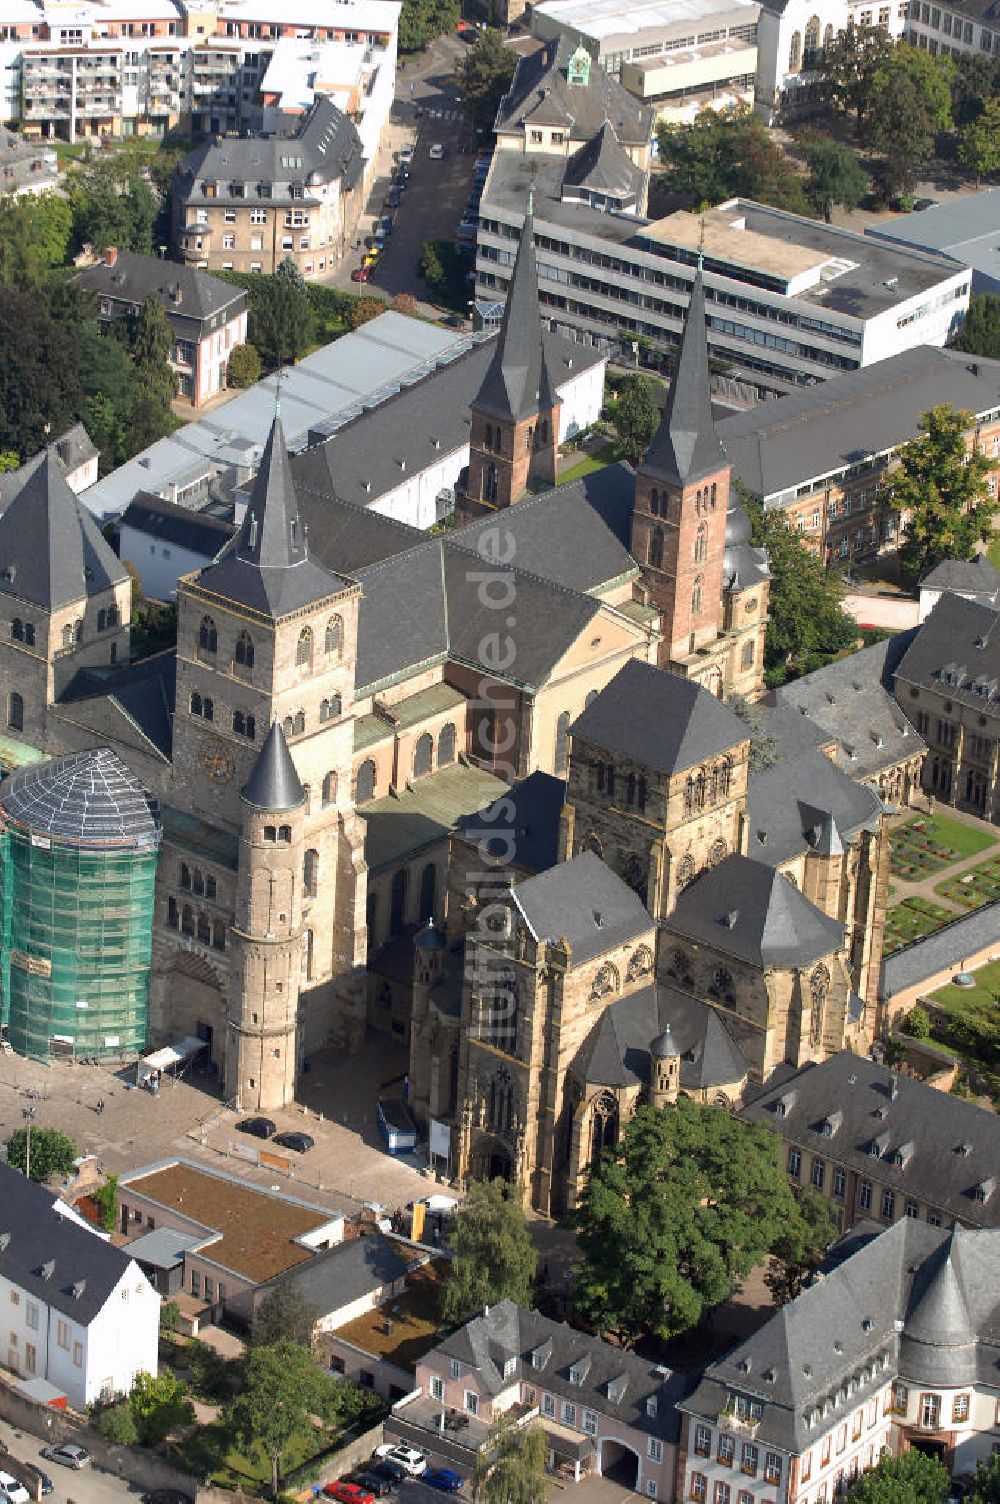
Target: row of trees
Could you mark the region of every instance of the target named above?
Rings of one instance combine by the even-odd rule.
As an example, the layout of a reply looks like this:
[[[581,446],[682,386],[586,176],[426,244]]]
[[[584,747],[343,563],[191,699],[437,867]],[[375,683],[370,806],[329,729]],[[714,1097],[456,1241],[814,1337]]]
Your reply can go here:
[[[376,297],[360,297],[323,285],[307,282],[291,257],[284,259],[273,274],[224,272],[216,274],[247,294],[249,352],[242,346],[230,361],[228,380],[232,386],[246,386],[259,379],[262,369],[270,371],[296,361],[311,348],[358,327],[385,311],[387,305]],[[401,311],[413,313],[416,302],[407,295],[401,295],[392,305]]]

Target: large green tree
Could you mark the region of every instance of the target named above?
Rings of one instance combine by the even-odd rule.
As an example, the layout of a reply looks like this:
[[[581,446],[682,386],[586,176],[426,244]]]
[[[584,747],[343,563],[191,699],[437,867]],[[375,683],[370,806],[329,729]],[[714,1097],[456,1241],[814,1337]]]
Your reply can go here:
[[[771,1260],[764,1279],[776,1306],[787,1304],[801,1292],[810,1276],[822,1262],[827,1249],[837,1235],[837,1223],[828,1200],[809,1188],[794,1192],[799,1214],[779,1235],[771,1250]]]
[[[187,1394],[187,1386],[167,1368],[155,1377],[145,1372],[137,1373],[128,1401],[140,1443],[153,1447],[160,1443],[173,1431],[190,1424],[194,1419],[194,1408]]]
[[[101,253],[109,246],[150,255],[153,249],[153,231],[160,208],[160,200],[147,180],[138,162],[123,152],[111,156],[98,158],[76,172],[71,182],[70,197],[74,219],[74,233],[78,244],[88,243]]]
[[[257,1310],[253,1320],[251,1343],[256,1347],[272,1345],[284,1339],[309,1349],[315,1324],[320,1313],[307,1302],[296,1287],[285,1283],[277,1285],[267,1293]]]
[[[576,1271],[575,1304],[583,1317],[629,1346],[646,1335],[667,1339],[696,1325],[705,1313],[730,1296],[734,1282],[760,1263],[802,1217],[779,1159],[781,1141],[768,1131],[683,1096],[667,1110],[640,1109],[626,1127],[616,1147],[606,1150],[592,1171],[573,1217],[583,1258]]]
[[[272,370],[282,365],[294,363],[308,346],[312,338],[315,320],[307,289],[299,269],[290,258],[285,258],[272,276],[264,279],[266,285],[260,297],[254,297],[249,306],[250,337],[268,368]]]
[[[867,121],[866,139],[884,158],[879,175],[887,196],[909,192],[918,170],[933,153],[937,135],[951,126],[951,80],[954,70],[950,59],[930,56],[926,51],[900,43],[876,76],[877,104]]]
[[[955,125],[960,129],[980,115],[990,99],[1000,94],[1000,56],[992,56],[981,53],[970,53],[957,58],[952,83],[952,114]]]
[[[16,1129],[7,1142],[7,1162],[11,1168],[28,1173],[31,1180],[44,1183],[51,1177],[70,1173],[78,1151],[73,1142],[63,1133],[55,1128],[32,1127]],[[30,1165],[29,1160],[29,1135],[30,1139]]]
[[[36,197],[0,199],[0,281],[23,288],[38,287],[51,269],[63,266],[67,259],[73,221],[73,212],[67,199],[53,192]]]
[[[744,105],[720,111],[704,109],[691,125],[660,125],[657,129],[661,183],[668,191],[688,197],[696,206],[716,204],[733,196],[749,196],[775,207],[806,214],[811,212],[803,180],[758,116]]]
[[[864,129],[877,99],[879,74],[893,53],[893,41],[886,28],[849,24],[823,49],[820,62],[826,95],[838,109],[854,115],[860,131]]]
[[[546,1472],[548,1445],[543,1429],[537,1425],[523,1426],[511,1409],[499,1413],[488,1434],[476,1452],[472,1480],[472,1497],[476,1504],[536,1504],[546,1496],[548,1480]]]
[[[990,1459],[979,1463],[974,1484],[968,1497],[968,1504],[1000,1504],[1000,1455],[994,1454]]]
[[[508,1187],[500,1178],[488,1181],[472,1181],[464,1202],[453,1214],[446,1243],[452,1255],[441,1292],[442,1318],[449,1323],[459,1323],[484,1306],[507,1298],[521,1305],[530,1304],[537,1261],[516,1187]]]
[[[456,70],[456,78],[462,98],[464,112],[471,126],[482,136],[492,130],[500,103],[510,85],[518,56],[508,47],[504,31],[492,27],[480,31],[476,43],[469,50]]]
[[[998,503],[986,488],[990,464],[977,446],[970,451],[966,437],[976,421],[970,412],[942,405],[920,415],[918,434],[900,448],[898,465],[890,477],[887,500],[906,518],[900,561],[905,576],[914,583],[941,560],[973,558],[977,544],[989,540]]]
[[[634,463],[639,461],[647,451],[660,419],[660,409],[656,400],[656,385],[649,377],[639,374],[632,374],[620,379],[617,395],[608,404],[608,410],[616,429],[621,456]]]
[[[0,448],[10,448],[26,458],[38,453],[49,434],[58,434],[71,425],[81,410],[83,396],[79,378],[79,348],[75,332],[54,322],[41,300],[30,292],[0,285]]]
[[[912,1448],[897,1457],[891,1456],[883,1457],[875,1467],[862,1474],[856,1484],[849,1490],[848,1497],[852,1504],[943,1504],[949,1493],[949,1474],[940,1461]]]
[[[986,100],[980,114],[960,129],[957,150],[958,161],[968,171],[976,175],[977,188],[982,177],[993,175],[1000,171],[1000,96]]]
[[[399,23],[398,40],[400,51],[404,53],[419,51],[437,36],[454,30],[461,19],[460,0],[403,0]]]
[[[810,172],[806,191],[810,201],[829,223],[832,217],[833,206],[839,205],[849,210],[854,209],[868,191],[869,177],[854,151],[846,144],[827,137],[821,137],[809,143],[806,149],[806,157]]]

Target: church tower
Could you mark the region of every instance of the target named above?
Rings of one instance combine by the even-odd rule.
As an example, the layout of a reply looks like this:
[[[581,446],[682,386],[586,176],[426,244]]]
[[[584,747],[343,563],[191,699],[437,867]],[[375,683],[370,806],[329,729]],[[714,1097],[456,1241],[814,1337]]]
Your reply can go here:
[[[722,625],[723,563],[731,466],[715,430],[711,405],[703,280],[700,266],[693,285],[680,352],[659,427],[636,475],[630,551],[642,567],[653,604],[662,612],[661,666],[687,673],[686,658],[715,643]]]
[[[234,983],[227,1010],[227,1033],[223,1098],[236,1100],[241,1109],[268,1110],[282,1106],[294,1096],[297,1053],[296,1046],[300,985],[305,794],[278,720],[274,721],[240,797],[244,812],[240,834],[238,880],[233,929],[235,958]]]
[[[650,1060],[649,1103],[656,1110],[676,1103],[679,1093],[680,1055],[667,1023],[662,1032],[649,1045]]]
[[[500,330],[482,386],[471,404],[470,459],[463,520],[514,504],[529,488],[555,485],[560,404],[545,354],[540,315],[531,194],[528,204]]]

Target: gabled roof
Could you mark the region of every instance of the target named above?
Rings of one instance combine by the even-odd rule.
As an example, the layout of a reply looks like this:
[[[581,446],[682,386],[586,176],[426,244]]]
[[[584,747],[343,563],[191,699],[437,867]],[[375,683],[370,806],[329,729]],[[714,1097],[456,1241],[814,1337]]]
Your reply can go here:
[[[1000,903],[994,901],[955,918],[922,938],[884,957],[881,966],[879,989],[879,999],[889,1000],[900,993],[949,970],[956,971],[962,969],[966,958],[980,952],[1000,948]]]
[[[349,588],[353,582],[326,569],[310,556],[306,532],[301,521],[280,417],[275,415],[242,525],[231,546],[198,577],[198,587],[275,619]]]
[[[117,250],[112,261],[104,260],[82,270],[76,278],[82,285],[102,296],[129,305],[141,306],[147,298],[154,297],[168,316],[203,322],[224,311],[228,320],[236,317],[246,305],[246,293],[200,269],[125,250]]]
[[[508,288],[499,334],[488,369],[471,407],[490,416],[514,422],[550,409],[555,399],[555,381],[550,373],[542,338],[532,217],[529,197],[529,208],[524,220],[513,272]]]
[[[571,948],[571,964],[586,961],[634,938],[652,931],[653,921],[638,896],[593,852],[585,853],[516,884],[512,891],[513,900],[537,942],[567,940]]]
[[[674,485],[687,485],[726,467],[729,461],[716,431],[712,412],[705,316],[703,280],[700,269],[693,282],[679,357],[674,370],[660,423],[640,468],[641,473]]]
[[[583,144],[568,160],[563,181],[563,196],[567,187],[602,195],[624,203],[635,202],[641,194],[644,175],[619,143],[612,124],[606,119],[591,139]]]
[[[130,528],[147,536],[188,550],[210,560],[217,555],[233,535],[233,526],[203,512],[196,512],[148,492],[139,492],[122,515],[120,527]]]
[[[1000,594],[1000,572],[990,562],[985,554],[979,554],[972,560],[943,560],[922,577],[919,583],[920,588],[947,590],[965,594]]]
[[[564,781],[539,769],[504,791],[500,798],[472,815],[462,817],[458,823],[458,832],[464,837],[477,845],[484,861],[494,861],[498,866],[512,865],[530,872],[544,871],[557,864],[561,813],[565,798],[566,786]]]
[[[654,983],[622,998],[607,1007],[575,1057],[571,1068],[583,1083],[617,1088],[649,1083],[651,1047],[667,1030],[680,1057],[680,1086],[685,1091],[702,1091],[743,1082],[749,1065],[716,1009],[670,986]]]
[[[137,1283],[142,1277],[130,1258],[94,1231],[87,1230],[51,1192],[0,1163],[0,1277],[86,1328],[96,1319],[130,1267]]]
[[[943,593],[917,632],[895,670],[896,679],[934,689],[963,704],[984,707],[1000,699],[1000,613],[991,606],[950,593]]]
[[[348,1239],[279,1274],[259,1288],[266,1292],[277,1287],[292,1286],[319,1319],[341,1310],[364,1298],[376,1297],[386,1287],[401,1279],[413,1265],[415,1251],[378,1231],[370,1234]]]
[[[250,806],[265,811],[283,812],[299,808],[305,801],[306,795],[297,773],[279,721],[276,717],[255,762],[248,781],[241,794],[242,799]]]
[[[816,747],[751,776],[748,788],[747,821],[749,832],[748,855],[754,860],[775,867],[802,853],[835,854],[864,828],[875,828],[882,814],[882,800],[836,767],[824,753]]]
[[[750,739],[746,724],[711,694],[690,680],[633,658],[625,665],[571,727],[572,735],[659,771],[672,774],[694,766],[708,758],[732,750]]]
[[[127,572],[100,532],[91,514],[81,505],[69,487],[54,446],[50,446],[20,470],[23,480],[19,490],[9,497],[0,518],[0,590],[51,611],[81,601],[127,579]]]
[[[663,925],[669,933],[702,941],[717,950],[762,968],[803,966],[844,947],[844,925],[826,916],[777,871],[735,853],[716,866],[705,871],[679,895],[675,908]]]
[[[560,35],[518,63],[510,88],[499,109],[495,129],[503,135],[518,130],[529,118],[535,123],[568,127],[573,141],[587,141],[598,132],[605,121],[612,123],[619,142],[646,148],[652,133],[653,111],[641,103],[597,64],[591,66],[588,85],[569,85],[566,67],[577,45],[565,35]]]
[[[171,754],[176,683],[176,649],[172,648],[136,663],[117,668],[92,668],[77,672],[56,704],[61,717],[85,727],[98,739],[169,759]]]

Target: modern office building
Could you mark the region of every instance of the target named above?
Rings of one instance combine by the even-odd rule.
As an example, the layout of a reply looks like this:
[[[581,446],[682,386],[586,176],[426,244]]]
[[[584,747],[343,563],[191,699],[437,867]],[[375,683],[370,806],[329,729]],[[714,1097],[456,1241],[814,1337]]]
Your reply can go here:
[[[864,233],[890,244],[929,251],[952,257],[958,263],[972,268],[972,295],[1000,294],[1000,189],[986,188],[903,216],[893,216],[889,223],[869,226]],[[996,37],[1000,45],[1000,29]]]

